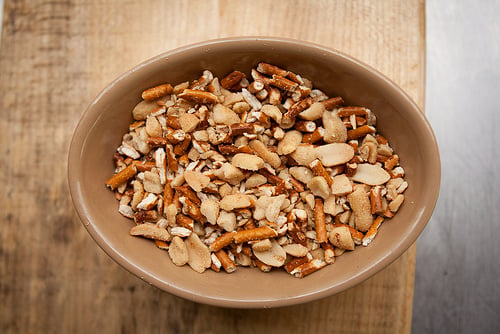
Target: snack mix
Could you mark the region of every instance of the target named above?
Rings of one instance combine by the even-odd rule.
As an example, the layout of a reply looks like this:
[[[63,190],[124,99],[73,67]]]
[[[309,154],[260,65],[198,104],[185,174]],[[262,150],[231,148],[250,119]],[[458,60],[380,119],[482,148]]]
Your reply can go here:
[[[384,219],[393,217],[404,200],[404,192],[408,186],[399,159],[385,138],[377,132],[375,113],[362,106],[345,106],[342,97],[329,97],[300,75],[271,64],[261,62],[247,75],[239,71],[233,71],[220,80],[206,69],[197,80],[172,85],[167,83],[144,90],[141,100],[132,111],[133,121],[114,155],[115,173],[106,183],[119,201],[119,213],[135,222],[129,234],[154,240],[158,248],[166,250],[175,266],[187,265],[200,274],[206,270],[233,272],[238,266],[256,267],[265,273],[280,267],[295,277],[303,277],[334,262],[336,257],[359,246],[368,246],[375,236]]]

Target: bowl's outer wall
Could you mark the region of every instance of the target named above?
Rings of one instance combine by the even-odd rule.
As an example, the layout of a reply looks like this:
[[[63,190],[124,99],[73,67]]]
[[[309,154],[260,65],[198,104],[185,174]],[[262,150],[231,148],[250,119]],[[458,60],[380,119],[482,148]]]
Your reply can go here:
[[[416,239],[425,226],[433,211],[439,190],[440,176],[440,163],[436,142],[429,124],[413,102],[391,82],[370,68],[337,52],[315,45],[286,40],[247,38],[242,40],[228,39],[178,49],[153,58],[124,74],[104,90],[88,108],[77,127],[70,149],[69,164],[69,181],[74,204],[87,230],[108,255],[128,270],[150,283],[171,293],[196,301],[224,306],[241,307],[271,307],[303,302],[337,293],[363,281],[399,257]],[[330,96],[342,96],[348,105],[359,105],[368,107],[377,115],[379,132],[386,136],[399,155],[409,184],[405,202],[396,216],[384,223],[378,235],[369,247],[361,247],[338,258],[335,263],[303,279],[296,279],[280,270],[266,275],[255,269],[241,268],[231,275],[209,271],[199,275],[188,267],[177,267],[171,263],[167,253],[156,248],[152,241],[128,236],[132,222],[117,213],[118,204],[113,195],[103,184],[113,174],[112,156],[131,120],[131,111],[140,98],[141,91],[158,84],[167,83],[175,84],[199,77],[204,69],[209,69],[219,78],[236,69],[250,74],[250,69],[260,61],[272,63],[295,72],[312,81],[315,88],[321,89]]]

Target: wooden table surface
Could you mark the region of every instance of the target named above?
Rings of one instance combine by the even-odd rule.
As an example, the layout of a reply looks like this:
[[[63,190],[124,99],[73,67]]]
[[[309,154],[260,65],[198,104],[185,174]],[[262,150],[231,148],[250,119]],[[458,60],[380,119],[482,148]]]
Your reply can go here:
[[[422,108],[424,97],[425,13],[423,0],[347,1],[274,1],[264,0],[242,1],[220,0],[190,1],[99,1],[89,0],[59,1],[17,1],[5,0],[0,58],[0,186],[0,306],[0,332],[5,333],[114,333],[118,332],[219,333],[409,333],[411,328],[415,259],[415,246],[411,247],[400,259],[364,283],[340,294],[307,304],[266,310],[234,310],[198,304],[170,295],[150,286],[121,268],[97,247],[78,220],[69,196],[66,174],[68,148],[74,128],[87,105],[103,87],[118,75],[141,61],[167,50],[202,40],[239,35],[283,36],[314,42],[346,52],[378,69],[399,84]]]

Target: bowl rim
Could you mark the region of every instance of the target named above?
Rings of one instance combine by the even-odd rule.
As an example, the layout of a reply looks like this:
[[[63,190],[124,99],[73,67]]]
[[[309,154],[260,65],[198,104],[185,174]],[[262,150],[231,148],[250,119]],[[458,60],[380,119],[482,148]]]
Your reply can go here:
[[[81,222],[94,240],[104,252],[122,267],[134,275],[164,291],[192,301],[217,306],[237,308],[254,308],[286,306],[307,302],[326,297],[346,290],[361,283],[385,268],[401,256],[417,239],[429,221],[435,208],[439,194],[441,179],[441,163],[437,141],[431,126],[426,116],[410,96],[389,78],[371,66],[341,51],[315,43],[291,38],[256,36],[238,36],[206,40],[189,44],[166,51],[143,61],[121,74],[102,89],[84,111],[75,127],[69,148],[67,174],[71,199]],[[71,175],[79,175],[81,162],[82,152],[86,139],[85,133],[86,125],[90,125],[97,120],[99,115],[98,109],[92,109],[107,93],[131,74],[151,64],[175,54],[186,52],[193,49],[206,48],[222,44],[234,43],[235,42],[277,43],[295,45],[325,53],[331,54],[355,65],[378,81],[386,85],[399,94],[409,106],[419,112],[414,115],[425,128],[431,145],[432,155],[436,157],[434,167],[436,171],[434,178],[437,185],[429,203],[418,218],[414,225],[414,233],[409,234],[404,238],[387,254],[377,261],[377,266],[372,265],[351,279],[334,286],[306,294],[293,296],[283,299],[264,299],[246,300],[194,294],[173,284],[169,284],[157,277],[145,271],[137,264],[131,262],[107,243],[105,238],[88,218],[90,216],[87,208],[84,204],[81,186],[77,178]]]

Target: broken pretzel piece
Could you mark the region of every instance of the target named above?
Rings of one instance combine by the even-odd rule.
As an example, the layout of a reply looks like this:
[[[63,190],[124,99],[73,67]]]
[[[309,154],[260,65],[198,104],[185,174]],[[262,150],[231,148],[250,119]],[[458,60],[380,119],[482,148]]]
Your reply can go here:
[[[323,200],[319,198],[316,198],[315,201],[314,213],[316,233],[316,239],[318,243],[322,243],[327,242],[327,234],[323,204]]]
[[[152,101],[165,96],[172,93],[173,91],[173,87],[169,84],[161,84],[163,85],[156,86],[148,89],[142,92],[142,95],[141,95],[143,99],[148,101]]]
[[[227,232],[216,239],[215,239],[210,246],[210,251],[211,249],[214,253],[226,246],[232,243],[233,242],[236,231],[231,231],[233,232]]]
[[[267,226],[266,226],[245,230],[238,231],[233,238],[236,244],[245,242],[257,240],[261,240],[275,237],[278,235],[275,230]]]
[[[113,190],[117,189],[118,187],[129,180],[133,177],[134,177],[137,172],[137,168],[135,164],[131,164],[116,174],[106,181],[106,185],[112,189]]]
[[[153,239],[158,248],[166,250],[174,264],[180,266],[187,264],[200,274],[210,267],[215,271],[234,272],[238,266],[256,267],[264,273],[278,267],[297,277],[303,277],[335,261],[345,250],[354,250],[356,245],[368,245],[375,236],[384,218],[393,217],[402,205],[408,184],[404,179],[405,171],[387,138],[377,132],[375,113],[362,106],[345,106],[341,96],[331,98],[305,78],[277,65],[261,62],[250,71],[250,77],[235,69],[220,80],[207,69],[196,80],[154,86],[142,92],[143,99],[132,110],[132,121],[113,157],[115,173],[106,183],[119,202],[118,212],[136,223],[130,234]]]
[[[239,71],[234,71],[230,73],[220,81],[220,85],[224,88],[230,90],[239,90],[241,87],[239,85],[242,79],[245,78],[245,74]]]
[[[300,265],[294,268],[290,273],[296,277],[301,278],[310,274],[326,266],[326,262],[320,259],[314,259],[310,261]]]
[[[377,233],[379,228],[384,220],[384,218],[379,216],[378,216],[368,230],[362,240],[362,244],[363,246],[367,246],[372,242],[375,237]]]
[[[347,140],[350,140],[357,139],[364,136],[368,134],[372,134],[375,132],[375,128],[372,126],[368,125],[364,125],[351,130],[347,130]]]
[[[206,104],[214,104],[218,102],[218,100],[217,96],[209,92],[201,90],[187,89],[186,88],[183,92],[178,95],[178,97],[185,99],[192,102]]]
[[[235,271],[236,269],[236,265],[234,262],[223,249],[221,249],[214,253],[221,263],[222,266],[227,273],[231,273]]]

